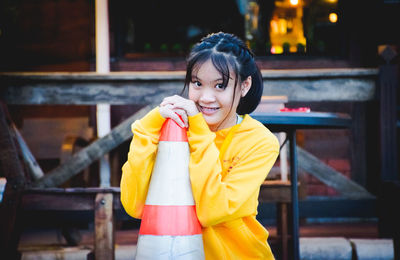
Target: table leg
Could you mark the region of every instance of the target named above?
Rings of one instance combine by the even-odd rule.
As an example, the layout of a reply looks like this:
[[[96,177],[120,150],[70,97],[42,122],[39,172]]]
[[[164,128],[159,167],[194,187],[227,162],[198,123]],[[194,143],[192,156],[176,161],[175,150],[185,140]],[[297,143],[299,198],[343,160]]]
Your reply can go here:
[[[284,202],[278,202],[277,205],[279,225],[278,226],[278,234],[281,239],[281,260],[288,260],[289,258],[288,249],[289,251],[288,244],[288,203]]]
[[[292,212],[292,229],[293,259],[298,260],[300,259],[299,246],[299,220],[298,197],[298,188],[297,183],[298,179],[297,168],[297,162],[296,139],[296,130],[292,130],[288,132],[290,144],[290,168],[291,190]]]

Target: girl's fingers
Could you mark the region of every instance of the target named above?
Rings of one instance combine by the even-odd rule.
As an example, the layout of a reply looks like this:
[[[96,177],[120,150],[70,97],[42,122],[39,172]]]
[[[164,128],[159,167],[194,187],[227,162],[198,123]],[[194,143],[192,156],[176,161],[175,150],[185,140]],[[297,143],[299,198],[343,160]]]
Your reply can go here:
[[[188,116],[192,116],[198,113],[200,113],[199,112],[194,102],[186,99],[179,102],[177,102],[173,104],[173,108],[182,109],[186,111],[186,113]]]
[[[174,104],[181,101],[183,98],[184,100],[184,98],[177,95],[173,95],[175,96],[171,96],[164,98],[160,105],[161,106],[163,106],[169,104]]]
[[[188,120],[187,115],[185,110],[181,109],[173,109],[173,111],[177,114],[180,119],[181,122],[183,122],[185,128],[186,127],[187,129],[188,125]]]
[[[170,118],[174,113],[172,108],[173,106],[169,104],[167,105],[161,106],[160,104],[159,111],[160,113],[163,118]]]
[[[171,116],[170,118],[174,120],[180,127],[185,128],[186,128],[186,123],[185,123],[183,118],[185,117],[179,114],[175,111],[173,111]],[[184,116],[184,113],[183,114]]]
[[[178,125],[184,128],[188,126],[187,120],[187,116],[185,111],[181,109],[179,109],[173,108],[173,106],[169,104],[162,106],[160,104],[159,111],[160,113],[163,118],[170,118],[174,120]]]
[[[184,127],[188,127],[188,116],[192,116],[198,113],[200,113],[199,112],[194,102],[190,100],[177,95],[167,97],[163,99],[163,100],[160,104],[160,111],[161,115],[165,118],[171,118],[175,120],[180,126]],[[182,120],[178,120],[180,116],[176,117],[171,113],[175,113],[175,112],[180,115],[181,119]],[[181,125],[180,122],[183,122],[184,125]]]
[[[171,104],[169,105],[173,105],[173,103],[170,98],[171,97],[166,97],[168,98],[164,98],[163,100],[160,104],[160,106],[165,106]]]
[[[165,99],[160,103],[160,106],[165,106],[169,104],[173,105],[172,104],[172,103]]]

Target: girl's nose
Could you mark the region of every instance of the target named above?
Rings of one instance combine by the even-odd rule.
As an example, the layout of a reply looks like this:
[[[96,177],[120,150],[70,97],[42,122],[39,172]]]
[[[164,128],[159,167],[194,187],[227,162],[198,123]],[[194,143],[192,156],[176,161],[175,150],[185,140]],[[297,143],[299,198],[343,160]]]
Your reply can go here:
[[[201,91],[200,101],[205,102],[214,102],[216,100],[213,91],[208,88],[204,88],[202,92]]]

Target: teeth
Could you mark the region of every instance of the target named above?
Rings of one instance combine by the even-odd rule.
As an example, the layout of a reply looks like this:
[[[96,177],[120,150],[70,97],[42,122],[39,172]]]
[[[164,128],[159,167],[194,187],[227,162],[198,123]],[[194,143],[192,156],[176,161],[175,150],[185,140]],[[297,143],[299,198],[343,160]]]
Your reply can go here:
[[[216,111],[218,109],[216,108],[208,108],[202,107],[202,111],[206,113],[211,113],[212,111],[212,113]]]
[[[201,106],[202,110],[217,110],[218,108],[205,107]]]

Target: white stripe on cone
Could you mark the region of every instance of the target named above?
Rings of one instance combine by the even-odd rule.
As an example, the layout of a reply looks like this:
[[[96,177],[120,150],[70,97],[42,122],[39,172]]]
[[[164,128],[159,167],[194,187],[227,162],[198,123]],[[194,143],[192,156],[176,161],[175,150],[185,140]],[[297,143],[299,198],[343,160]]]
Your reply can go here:
[[[156,160],[154,167],[144,209],[138,241],[135,259],[139,260],[148,259],[174,259],[190,260],[205,259],[203,243],[200,224],[195,213],[195,204],[192,193],[188,167],[189,163],[189,147],[187,141],[168,141],[164,140],[159,142]]]
[[[136,260],[148,259],[161,260],[192,260],[205,259],[203,248],[203,244],[202,235],[182,236],[162,236],[144,235],[140,235],[138,241],[137,249],[136,254]]]
[[[187,142],[178,142],[160,141],[158,145],[158,149],[156,161],[153,170],[152,177],[146,201],[146,205],[195,205],[193,198],[188,170],[189,158],[189,148]]]

